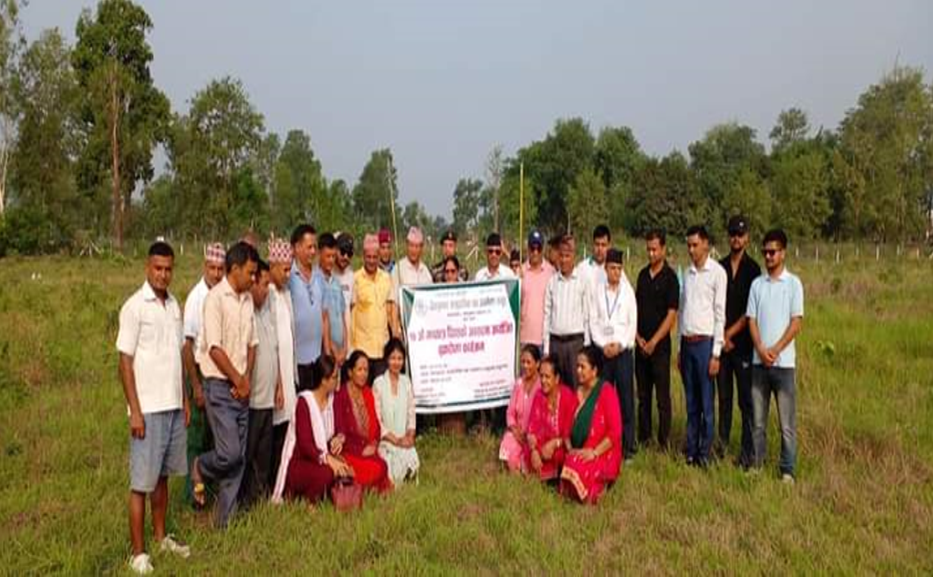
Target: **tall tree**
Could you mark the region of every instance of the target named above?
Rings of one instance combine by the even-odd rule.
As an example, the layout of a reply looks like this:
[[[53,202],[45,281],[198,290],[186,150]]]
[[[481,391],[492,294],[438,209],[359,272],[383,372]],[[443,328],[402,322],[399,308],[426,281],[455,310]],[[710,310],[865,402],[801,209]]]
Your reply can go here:
[[[569,230],[575,233],[586,242],[589,234],[597,225],[607,223],[609,211],[606,195],[606,188],[602,179],[592,170],[586,170],[579,175],[570,190],[567,200],[567,208],[570,224]]]
[[[248,181],[256,180],[250,168],[263,138],[263,117],[252,104],[241,82],[230,77],[212,81],[193,98],[188,116],[178,120],[172,141],[173,150],[170,155],[177,180],[185,191],[190,201],[186,208],[195,231],[205,229],[213,235],[223,235],[231,232],[233,228],[243,226],[241,202],[253,207],[259,198],[267,198],[264,191],[260,197]]]
[[[290,172],[291,191],[282,199],[277,208],[278,215],[285,219],[285,224],[303,221],[312,221],[319,222],[327,201],[326,188],[320,162],[315,158],[309,135],[301,130],[289,130],[279,156],[279,169]]]
[[[630,195],[635,174],[639,171],[646,161],[646,157],[632,131],[629,127],[604,127],[597,136],[595,158],[595,169],[602,179],[606,189],[608,198],[609,224],[616,230],[629,228],[632,223],[626,207],[626,202]]]
[[[930,209],[930,195],[933,190],[933,89],[924,84],[922,70],[898,67],[860,96],[856,107],[848,112],[841,124],[839,146],[834,163],[834,172],[841,181],[845,196],[843,222],[846,233],[851,236],[868,235],[880,240],[915,238],[920,236],[928,222],[927,216]]]
[[[726,216],[722,207],[726,192],[734,188],[743,171],[750,170],[763,178],[767,178],[767,159],[763,145],[756,140],[756,131],[750,127],[732,122],[715,126],[708,131],[702,140],[692,143],[689,147],[692,168],[696,176],[700,190],[710,211],[708,224],[715,230],[722,231],[725,227]]]
[[[504,164],[503,147],[500,145],[495,145],[487,158],[485,169],[485,174],[486,188],[483,196],[487,199],[485,203],[485,212],[490,213],[492,217],[491,222],[491,228],[496,231],[500,231],[500,190],[504,173]]]
[[[805,111],[796,107],[781,111],[778,117],[777,122],[769,135],[772,145],[773,152],[780,152],[788,148],[805,140],[808,136],[810,132],[810,127],[808,117]]]
[[[2,216],[6,205],[8,169],[16,136],[17,118],[16,101],[12,89],[15,83],[18,56],[25,42],[20,28],[19,13],[19,6],[16,0],[0,0],[0,216]]]
[[[170,113],[168,98],[154,86],[149,67],[154,55],[145,37],[153,25],[146,11],[129,0],[101,0],[94,14],[88,8],[82,12],[76,27],[77,43],[72,55],[72,62],[85,99],[81,117],[86,141],[80,161],[81,187],[88,191],[98,191],[109,174],[110,181],[111,216],[113,240],[118,249],[122,249],[126,210],[130,205],[132,194],[139,182],[151,180],[153,174],[152,157],[154,146],[165,137]]]
[[[367,225],[372,229],[384,227],[392,228],[391,204],[394,203],[398,212],[402,208],[398,206],[397,171],[392,160],[392,152],[387,148],[373,152],[352,192],[354,215],[358,222]]]
[[[78,96],[77,85],[69,61],[69,49],[57,29],[45,30],[23,55],[21,71],[13,88],[21,115],[15,152],[12,164],[11,179],[18,206],[32,210],[48,222],[51,235],[48,245],[61,246],[71,239],[82,213],[76,193],[74,162],[76,140],[74,120]]]
[[[636,174],[633,183],[633,191],[629,201],[629,207],[633,214],[633,233],[640,235],[653,228],[661,228],[672,236],[684,234],[690,225],[708,222],[710,209],[706,200],[700,192],[698,182],[685,157],[679,151],[674,151],[662,159],[650,158]]]
[[[483,183],[478,179],[459,179],[453,194],[454,205],[453,212],[453,226],[460,237],[472,236],[478,239],[481,232],[476,230],[479,224],[481,195],[483,190]]]

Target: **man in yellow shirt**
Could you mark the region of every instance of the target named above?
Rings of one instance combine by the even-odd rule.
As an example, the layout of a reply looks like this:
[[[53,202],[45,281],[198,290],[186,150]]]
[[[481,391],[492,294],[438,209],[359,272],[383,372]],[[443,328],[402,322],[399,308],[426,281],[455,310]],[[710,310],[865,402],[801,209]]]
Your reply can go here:
[[[351,305],[352,318],[351,337],[351,349],[363,351],[370,359],[370,370],[371,378],[380,375],[385,368],[383,357],[383,349],[390,337],[390,327],[392,336],[400,337],[401,332],[396,312],[396,300],[390,275],[379,267],[379,239],[374,235],[366,235],[363,244],[363,256],[364,266],[354,274],[354,278]]]

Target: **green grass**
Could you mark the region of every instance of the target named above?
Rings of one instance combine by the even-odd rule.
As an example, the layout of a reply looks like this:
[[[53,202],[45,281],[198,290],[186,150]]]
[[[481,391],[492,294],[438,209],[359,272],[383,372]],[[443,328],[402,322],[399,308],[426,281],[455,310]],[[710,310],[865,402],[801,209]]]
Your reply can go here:
[[[408,486],[385,498],[370,498],[361,512],[344,516],[328,506],[262,506],[239,518],[226,533],[211,529],[206,518],[183,505],[180,481],[173,482],[169,528],[191,543],[195,554],[187,561],[155,557],[157,573],[179,574],[929,574],[933,568],[933,269],[928,260],[893,263],[792,263],[805,281],[808,313],[799,343],[798,412],[800,455],[798,485],[788,489],[776,479],[775,465],[779,441],[773,424],[769,432],[771,459],[767,470],[751,478],[725,462],[704,473],[687,468],[675,457],[643,451],[596,508],[567,503],[543,486],[501,473],[496,462],[496,440],[488,437],[450,439],[432,434],[418,439],[424,465],[419,487]],[[0,574],[123,574],[129,549],[126,526],[127,426],[114,349],[119,305],[142,281],[141,261],[54,258],[0,260],[0,544]],[[183,258],[172,287],[181,298],[197,278],[197,263]],[[682,440],[684,420],[682,391],[675,377],[674,437]]]

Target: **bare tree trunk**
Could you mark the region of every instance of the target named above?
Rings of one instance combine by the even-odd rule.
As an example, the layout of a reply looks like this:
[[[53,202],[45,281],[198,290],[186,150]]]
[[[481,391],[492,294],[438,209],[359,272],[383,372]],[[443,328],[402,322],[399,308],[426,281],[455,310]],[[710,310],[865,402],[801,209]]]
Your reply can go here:
[[[111,96],[110,116],[112,165],[112,192],[113,214],[113,238],[118,251],[122,251],[123,245],[123,231],[124,201],[121,189],[120,160],[120,145],[118,136],[119,122],[119,104],[118,99],[115,63],[109,81]]]
[[[4,215],[5,207],[6,182],[9,154],[9,150],[5,143],[4,143],[0,149],[0,216]]]

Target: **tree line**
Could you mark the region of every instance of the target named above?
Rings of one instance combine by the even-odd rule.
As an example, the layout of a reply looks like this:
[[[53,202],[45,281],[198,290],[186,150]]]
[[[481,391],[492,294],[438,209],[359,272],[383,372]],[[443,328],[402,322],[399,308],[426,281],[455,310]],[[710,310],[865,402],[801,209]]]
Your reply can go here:
[[[429,214],[418,200],[398,205],[397,171],[390,148],[373,151],[354,185],[327,177],[307,131],[296,127],[282,136],[269,130],[240,80],[228,76],[212,80],[189,99],[187,110],[176,110],[151,77],[152,50],[147,38],[154,25],[146,11],[129,0],[104,0],[79,15],[72,47],[57,29],[47,29],[30,43],[23,37],[19,0],[0,0],[0,252],[39,253],[79,249],[106,239],[119,251],[127,238],[232,238],[247,230],[285,235],[296,222],[309,221],[323,229],[355,232],[396,225],[400,232],[415,224],[435,239],[450,226],[465,238],[480,239],[493,229],[517,238],[520,188],[524,182],[524,231],[538,226],[548,232],[589,231],[599,222],[634,235],[659,226],[672,234],[682,234],[690,224],[701,222],[720,232],[729,213],[744,212],[757,230],[780,225],[797,239],[925,240],[929,235],[933,193],[933,89],[920,69],[897,66],[867,89],[834,129],[812,127],[805,111],[794,107],[781,111],[765,144],[751,127],[733,121],[715,126],[686,150],[655,157],[644,152],[630,127],[603,127],[595,134],[584,119],[559,119],[549,133],[507,157],[500,146],[490,151],[484,175],[461,178],[454,187],[452,222]],[[165,167],[156,177],[155,151],[164,151]]]

